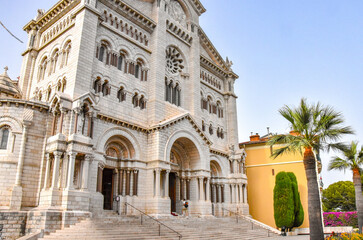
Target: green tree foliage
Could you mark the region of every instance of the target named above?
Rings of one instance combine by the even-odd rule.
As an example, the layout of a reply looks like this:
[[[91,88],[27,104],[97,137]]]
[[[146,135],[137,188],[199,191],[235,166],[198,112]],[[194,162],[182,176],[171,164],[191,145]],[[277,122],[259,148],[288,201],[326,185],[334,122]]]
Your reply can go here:
[[[269,145],[273,145],[277,144],[282,146],[273,151],[272,157],[275,158],[286,153],[301,153],[303,157],[304,166],[307,179],[308,197],[308,203],[310,238],[312,240],[319,240],[324,239],[323,223],[321,213],[321,200],[319,190],[316,168],[316,160],[315,155],[324,150],[336,149],[342,145],[338,141],[344,136],[348,134],[352,134],[353,130],[349,127],[344,125],[344,120],[342,114],[335,111],[331,106],[324,106],[319,103],[315,104],[309,104],[305,99],[301,99],[299,106],[295,107],[285,106],[279,110],[280,114],[287,120],[294,134],[276,135],[270,138]]]
[[[274,190],[274,215],[276,226],[280,228],[284,227],[288,228],[292,228],[294,226],[295,216],[295,208],[294,195],[292,190],[293,184],[290,178],[286,172],[281,172],[276,175],[276,180]]]
[[[292,189],[294,201],[294,215],[295,213],[294,219],[294,223],[293,227],[297,227],[301,226],[304,220],[304,213],[300,198],[300,194],[298,190],[298,185],[296,177],[294,173],[292,172],[287,172],[287,174],[289,177],[291,181],[292,185]]]
[[[355,198],[355,191],[353,182],[349,181],[340,181],[329,185],[329,187],[328,188],[323,190],[322,199],[325,209],[323,210],[327,212],[338,211],[355,211],[356,209]]]

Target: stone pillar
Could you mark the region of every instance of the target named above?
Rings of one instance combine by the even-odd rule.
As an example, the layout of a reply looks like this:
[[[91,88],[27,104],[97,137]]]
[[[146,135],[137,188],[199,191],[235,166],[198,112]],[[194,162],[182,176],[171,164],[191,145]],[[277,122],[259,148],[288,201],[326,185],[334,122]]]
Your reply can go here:
[[[120,169],[119,172],[119,188],[118,192],[119,190],[119,195],[123,195],[123,176],[124,178],[123,174],[124,176],[123,171],[124,173],[123,169]]]
[[[225,186],[223,183],[221,186],[221,202],[222,204],[225,200]]]
[[[184,179],[183,182],[183,198],[190,200],[188,198],[188,194],[189,188],[187,186],[189,179]]]
[[[54,157],[54,161],[53,172],[52,183],[51,187],[52,189],[56,189],[58,188],[59,172],[60,159],[62,154],[63,153],[59,151],[55,151],[54,153],[53,151]]]
[[[180,181],[180,198],[182,201],[185,197],[186,199],[184,192],[185,187],[184,186],[184,181],[185,181],[181,176]]]
[[[212,196],[211,201],[214,203],[216,203],[216,185],[214,184],[212,184]]]
[[[204,184],[203,180],[204,182],[204,177],[199,177],[199,200],[202,201],[204,200]]]
[[[22,133],[22,139],[20,149],[18,162],[17,169],[15,184],[16,186],[20,186],[21,184],[22,173],[23,169],[25,153],[27,138],[28,131],[28,127],[30,124],[26,122],[24,122],[24,125]]]
[[[48,153],[46,153],[46,169],[44,183],[43,190],[47,189],[48,187],[49,180],[50,170],[50,163],[51,165],[50,158],[50,154]]]
[[[185,198],[189,200],[190,200],[191,196],[190,197],[191,192],[190,188],[191,189],[190,185],[191,185],[190,179],[186,179],[185,186],[186,195]]]
[[[206,183],[206,199],[204,200],[209,201],[210,201],[210,178],[207,178]]]
[[[130,196],[130,170],[127,170],[126,173],[126,194],[124,195],[129,196]]]
[[[247,203],[247,184],[243,185],[245,186],[244,189],[244,203]]]
[[[164,180],[165,186],[164,184],[165,194],[164,193],[166,199],[167,198],[169,197],[169,176],[170,170],[166,170],[165,175],[165,182]]]
[[[222,194],[221,189],[221,185],[217,184],[219,185],[216,185],[217,189],[217,202],[220,203],[221,203],[221,192]]]
[[[91,157],[90,155],[86,155],[84,159],[82,173],[82,190],[87,190],[88,188],[88,182],[89,170],[89,166]]]
[[[155,169],[155,195],[156,197],[160,197],[160,175],[161,169]]]
[[[244,202],[243,195],[242,191],[243,193],[242,188],[242,184],[239,184],[239,189],[240,199],[240,203],[243,203]]]
[[[69,152],[68,155],[69,155],[68,166],[68,170],[67,181],[66,190],[70,190],[74,189],[74,173],[75,161],[77,153],[75,152]]]
[[[238,203],[238,194],[237,189],[238,191],[237,186],[237,184],[234,184],[234,188],[235,198],[235,203]]]

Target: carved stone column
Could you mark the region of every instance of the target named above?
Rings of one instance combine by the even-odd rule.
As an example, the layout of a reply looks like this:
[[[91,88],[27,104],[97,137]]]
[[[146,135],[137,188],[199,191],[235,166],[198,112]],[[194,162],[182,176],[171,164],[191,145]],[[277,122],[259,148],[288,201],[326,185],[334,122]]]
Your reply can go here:
[[[199,195],[199,200],[202,201],[204,200],[204,177],[199,177],[199,192],[200,190]]]
[[[54,189],[58,189],[59,171],[60,159],[62,155],[62,152],[58,151],[54,151],[56,152],[53,152],[54,156],[54,161],[53,172],[52,183],[51,188]]]
[[[66,190],[70,190],[74,189],[74,173],[75,161],[77,153],[75,152],[69,152],[68,155],[69,155],[68,166],[68,170],[67,181]]]
[[[164,186],[165,194],[164,194],[166,199],[167,198],[169,197],[169,176],[170,170],[166,170],[165,175],[165,179],[164,184],[165,184]]]
[[[155,195],[156,197],[160,197],[160,175],[161,169],[155,169]]]
[[[16,186],[20,186],[21,185],[21,181],[23,169],[26,146],[28,130],[28,125],[29,127],[30,123],[24,122],[23,126],[22,137],[18,162],[17,169],[15,184]]]
[[[243,190],[244,194],[244,203],[247,203],[247,184],[245,184],[244,187],[244,192]]]
[[[82,190],[87,190],[88,188],[88,183],[89,167],[91,157],[90,155],[86,155],[84,159],[82,173]]]
[[[45,176],[43,190],[47,189],[48,188],[50,173],[50,165],[51,163],[50,158],[50,154],[48,153],[46,153],[46,167]]]
[[[244,197],[242,188],[242,184],[239,184],[239,188],[240,198],[240,203],[243,203],[244,201]]]
[[[210,183],[210,178],[207,178],[206,181],[206,191],[205,189],[206,193],[206,200],[205,198],[206,201],[210,201],[210,186],[209,181]]]

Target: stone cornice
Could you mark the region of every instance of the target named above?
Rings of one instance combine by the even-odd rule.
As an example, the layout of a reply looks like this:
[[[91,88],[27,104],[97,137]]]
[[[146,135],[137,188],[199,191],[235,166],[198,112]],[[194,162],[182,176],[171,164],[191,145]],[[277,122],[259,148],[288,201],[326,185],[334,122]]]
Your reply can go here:
[[[146,16],[136,9],[127,4],[121,0],[97,0],[100,2],[111,9],[115,11],[124,17],[131,21],[137,25],[150,33],[152,33],[156,26],[156,23],[151,19]]]
[[[36,102],[19,99],[0,99],[0,106],[6,105],[7,106],[15,105],[17,107],[22,106],[31,108],[36,110],[43,111],[43,110],[47,111],[49,110],[49,106],[47,104]]]
[[[211,153],[224,157],[228,158],[229,156],[227,152],[226,154],[226,152],[211,148],[210,149],[210,153]]]
[[[199,0],[189,0],[189,1],[198,14],[199,16],[205,12],[206,12],[206,10],[202,4]]]
[[[76,6],[78,4],[82,1],[80,0],[61,0],[56,4],[49,10],[38,20],[31,20],[28,24],[23,27],[23,31],[24,30],[28,32],[33,29],[39,30],[43,28],[52,24],[63,16]]]
[[[164,129],[176,124],[181,121],[186,119],[191,123],[193,127],[209,147],[212,143],[199,127],[189,113],[185,113],[176,117],[157,124],[149,127],[149,128],[141,126],[142,125],[135,124],[122,120],[100,113],[99,114],[98,112],[97,117],[101,120],[115,124],[124,127],[129,128],[133,130],[139,131],[147,134]]]
[[[212,43],[203,30],[199,27],[198,32],[198,33],[200,40],[201,43],[206,49],[213,57],[212,57],[215,62],[214,65],[218,66],[220,70],[222,70],[223,71],[225,75],[236,78],[238,78],[238,75],[237,75],[228,67],[226,63],[217,50]],[[211,62],[210,60],[207,61]]]

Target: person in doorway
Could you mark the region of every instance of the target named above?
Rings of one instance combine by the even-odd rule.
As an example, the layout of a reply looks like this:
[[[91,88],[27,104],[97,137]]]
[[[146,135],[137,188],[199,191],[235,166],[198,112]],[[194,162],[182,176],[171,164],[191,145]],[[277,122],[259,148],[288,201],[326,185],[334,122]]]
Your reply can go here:
[[[183,206],[182,213],[184,214],[181,214],[185,217],[188,217],[189,216],[188,209],[189,205],[187,201],[184,199],[183,200]]]

